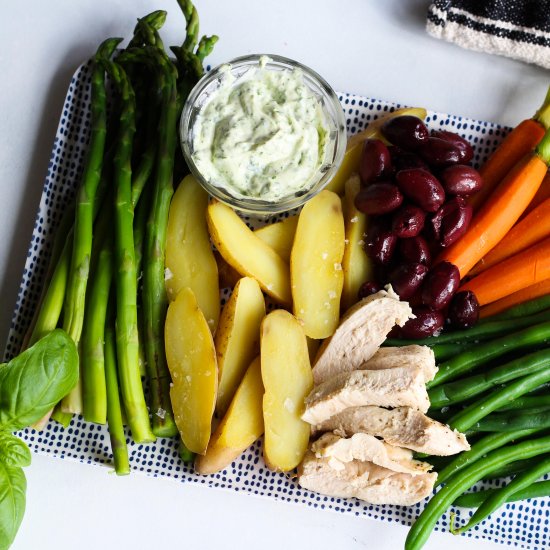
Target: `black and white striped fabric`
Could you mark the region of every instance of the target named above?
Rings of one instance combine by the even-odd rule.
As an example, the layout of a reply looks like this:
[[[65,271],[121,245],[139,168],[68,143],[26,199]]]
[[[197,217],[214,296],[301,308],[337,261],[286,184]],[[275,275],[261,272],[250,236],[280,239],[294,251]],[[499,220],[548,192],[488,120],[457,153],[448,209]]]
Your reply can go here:
[[[430,34],[469,49],[503,55],[550,69],[550,0],[435,0],[429,7],[426,31]]]

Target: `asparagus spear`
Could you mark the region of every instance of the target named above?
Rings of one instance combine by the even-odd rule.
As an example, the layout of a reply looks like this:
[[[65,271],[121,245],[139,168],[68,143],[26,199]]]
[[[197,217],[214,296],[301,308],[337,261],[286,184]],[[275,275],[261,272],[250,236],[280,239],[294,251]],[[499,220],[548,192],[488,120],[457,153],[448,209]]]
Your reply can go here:
[[[95,64],[92,74],[92,123],[89,150],[84,168],[82,184],[77,197],[72,254],[64,303],[64,312],[63,327],[75,343],[79,343],[84,316],[84,307],[92,247],[93,229],[93,205],[101,175],[106,137],[106,100],[104,70],[100,61],[111,56],[121,39],[112,37],[101,44],[94,59]],[[80,413],[82,408],[80,383],[70,394],[64,398],[62,408],[64,412]]]

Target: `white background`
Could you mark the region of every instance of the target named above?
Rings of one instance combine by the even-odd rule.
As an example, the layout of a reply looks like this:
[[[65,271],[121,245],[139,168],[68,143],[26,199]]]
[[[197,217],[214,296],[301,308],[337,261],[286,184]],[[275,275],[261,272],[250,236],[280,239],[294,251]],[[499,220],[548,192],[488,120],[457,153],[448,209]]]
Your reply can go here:
[[[463,50],[429,37],[424,30],[427,0],[197,0],[203,32],[221,36],[209,63],[216,64],[247,53],[277,53],[299,60],[322,74],[335,89],[432,109],[512,125],[532,115],[544,97],[549,78],[542,69],[503,58]],[[108,475],[106,469],[35,456],[28,475],[27,512],[14,549],[64,550],[174,548],[198,549],[262,547],[266,550],[316,548],[395,550],[402,547],[407,530],[401,526],[308,509],[258,498],[135,475],[124,478]],[[59,115],[70,78],[78,64],[91,56],[99,43],[108,36],[130,36],[136,18],[156,9],[166,9],[170,15],[163,34],[166,45],[181,42],[184,28],[175,0],[33,0],[14,2],[2,0],[0,71],[0,342],[5,342]],[[435,533],[426,549],[500,548],[493,544]]]

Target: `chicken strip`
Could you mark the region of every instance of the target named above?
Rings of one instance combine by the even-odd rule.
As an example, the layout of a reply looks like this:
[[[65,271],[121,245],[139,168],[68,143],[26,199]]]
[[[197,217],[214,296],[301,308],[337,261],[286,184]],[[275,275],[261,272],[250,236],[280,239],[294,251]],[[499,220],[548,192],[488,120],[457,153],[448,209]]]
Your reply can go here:
[[[312,430],[314,434],[322,432],[334,432],[343,437],[349,437],[356,433],[366,433],[381,438],[386,442],[392,445],[407,448],[417,452],[441,456],[450,456],[471,449],[464,435],[439,422],[431,419],[417,410],[407,407],[400,407],[390,410],[375,406],[364,406],[347,408],[334,416],[315,426]]]
[[[373,356],[392,328],[396,325],[403,326],[409,318],[414,317],[411,309],[407,302],[400,301],[398,296],[389,286],[387,291],[383,290],[360,301],[346,312],[334,334],[324,341],[318,352],[313,369],[314,384],[319,384],[331,377],[342,372],[349,372],[357,369]]]
[[[388,504],[409,506],[418,503],[431,494],[437,477],[437,473],[423,473],[416,475],[395,472],[372,463],[355,460],[343,464],[345,468],[338,470],[332,469],[329,458],[317,458],[312,452],[308,452],[298,469],[298,482],[303,488],[330,496],[347,498],[355,497],[372,504]]]
[[[315,387],[305,400],[306,409],[301,418],[311,424],[319,424],[349,407],[372,405],[391,407],[409,406],[426,412],[430,404],[424,381],[424,373],[421,367],[417,366],[413,368],[404,367],[382,370],[361,370],[340,374]]]

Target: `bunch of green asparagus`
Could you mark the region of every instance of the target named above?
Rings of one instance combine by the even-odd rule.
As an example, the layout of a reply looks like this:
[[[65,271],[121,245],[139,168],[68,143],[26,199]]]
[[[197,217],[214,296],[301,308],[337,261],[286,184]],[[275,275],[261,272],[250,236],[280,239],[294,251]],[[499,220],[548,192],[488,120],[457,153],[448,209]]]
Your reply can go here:
[[[124,50],[116,50],[122,39],[112,37],[101,44],[93,59],[91,83],[91,135],[81,183],[76,195],[75,208],[66,214],[59,228],[53,251],[49,277],[26,346],[31,345],[58,327],[63,328],[79,348],[80,378],[78,385],[34,427],[41,429],[51,416],[66,426],[74,414],[82,414],[87,421],[109,425],[116,473],[130,473],[124,426],[127,422],[134,442],[150,443],[157,437],[170,437],[177,434],[169,397],[170,378],[165,359],[163,333],[167,302],[165,291],[164,256],[168,212],[174,184],[184,175],[187,167],[177,152],[177,122],[187,95],[203,73],[203,60],[211,51],[218,37],[199,37],[198,13],[190,0],[177,0],[186,21],[186,36],[181,46],[172,47],[175,60],[166,53],[159,31],[166,19],[166,12],[156,11],[138,20],[133,36]],[[107,112],[107,92],[112,86],[114,98],[112,112]],[[144,380],[149,390],[147,404]]]

